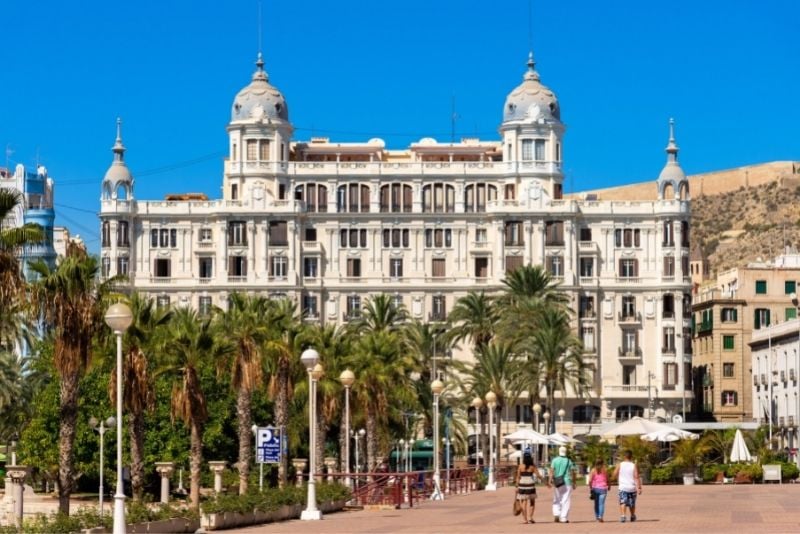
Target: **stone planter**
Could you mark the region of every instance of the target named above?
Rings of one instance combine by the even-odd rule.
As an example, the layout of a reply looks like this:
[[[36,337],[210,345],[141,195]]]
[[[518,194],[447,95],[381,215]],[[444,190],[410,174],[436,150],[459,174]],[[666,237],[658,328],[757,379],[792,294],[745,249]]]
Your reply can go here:
[[[299,518],[305,505],[284,505],[276,510],[268,512],[255,511],[250,513],[235,513],[231,512],[210,514],[203,514],[199,525],[207,531],[230,529],[230,528],[282,521]],[[347,501],[331,501],[320,503],[319,508],[324,513],[332,513],[343,509]],[[165,529],[160,532],[173,532]],[[159,532],[154,529],[148,532]]]
[[[695,476],[694,472],[684,472],[683,475],[683,484],[686,485],[694,485],[695,483]]]

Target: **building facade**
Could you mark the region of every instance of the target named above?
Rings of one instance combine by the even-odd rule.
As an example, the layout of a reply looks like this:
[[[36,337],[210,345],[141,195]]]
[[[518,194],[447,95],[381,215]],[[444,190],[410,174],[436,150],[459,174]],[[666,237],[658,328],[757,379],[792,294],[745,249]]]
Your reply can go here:
[[[27,265],[38,260],[42,260],[52,267],[55,265],[56,253],[53,244],[53,233],[55,214],[53,202],[54,182],[48,175],[47,169],[40,164],[34,172],[28,171],[23,164],[17,164],[13,173],[8,169],[0,168],[0,188],[14,190],[20,193],[22,197],[22,203],[2,223],[12,227],[32,223],[40,225],[43,229],[45,236],[45,242],[24,247],[20,254],[24,274],[28,277],[32,275]]]
[[[767,425],[771,422],[771,431],[779,449],[787,448],[794,454],[800,439],[799,419],[800,415],[800,398],[798,394],[798,370],[800,370],[800,322],[797,318],[784,322],[762,327],[753,333],[749,346],[751,350],[751,364],[753,380],[751,384],[752,392],[752,412],[756,421],[760,424]]]
[[[800,254],[785,254],[769,262],[756,262],[720,273],[717,278],[699,287],[693,301],[693,339],[695,403],[694,410],[699,418],[721,421],[749,421],[760,415],[753,411],[752,382],[756,367],[751,367],[750,341],[759,329],[774,324],[795,319],[798,311],[791,301],[800,281]]]
[[[587,425],[641,414],[666,416],[686,403],[691,359],[689,339],[690,294],[688,182],[677,160],[678,151],[671,125],[666,164],[654,185],[659,199],[639,202],[562,199],[564,126],[557,97],[542,84],[531,55],[521,84],[509,93],[503,106],[498,140],[465,139],[447,144],[426,137],[401,150],[388,149],[381,138],[359,143],[337,143],[326,138],[294,139],[286,99],[270,82],[260,55],[251,82],[234,97],[228,126],[229,144],[222,177],[223,198],[211,201],[198,194],[143,201],[134,198],[134,180],[124,160],[125,151],[119,130],[112,164],[103,181],[100,209],[103,275],[128,274],[132,287],[155,298],[158,303],[197,307],[203,313],[213,305],[224,307],[231,292],[242,291],[295,299],[308,321],[342,323],[358,317],[366,298],[378,292],[388,293],[416,319],[442,322],[458,298],[471,291],[499,292],[505,273],[526,264],[542,264],[571,297],[576,326],[595,374],[591,401],[569,398],[565,425]],[[510,422],[531,423],[529,406],[518,406],[504,415]],[[469,349],[457,349],[453,357],[470,359]]]

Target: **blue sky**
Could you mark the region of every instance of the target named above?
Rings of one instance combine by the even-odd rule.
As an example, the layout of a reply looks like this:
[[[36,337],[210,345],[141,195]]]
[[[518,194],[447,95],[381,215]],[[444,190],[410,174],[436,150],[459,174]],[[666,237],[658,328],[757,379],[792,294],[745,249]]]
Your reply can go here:
[[[236,92],[250,81],[258,45],[257,0],[144,0],[127,2],[6,0],[3,5],[2,83],[0,87],[0,148],[13,150],[9,163],[45,164],[56,181],[57,222],[82,235],[96,251],[100,182],[111,160],[116,117],[121,115],[128,162],[136,178],[136,198],[153,200],[171,192],[201,191],[218,198],[230,105]],[[800,42],[796,31],[800,2],[772,0],[570,1],[533,1],[532,45],[542,81],[558,94],[567,129],[564,150],[567,192],[654,179],[664,164],[668,117],[675,116],[682,163],[687,172],[695,173],[775,160],[800,159],[797,140]],[[497,1],[449,0],[275,2],[263,0],[263,50],[270,79],[286,96],[298,140],[321,134],[343,142],[383,137],[390,148],[400,148],[425,136],[449,142],[452,96],[459,116],[455,134],[495,139],[506,94],[520,82],[529,47],[528,0]]]

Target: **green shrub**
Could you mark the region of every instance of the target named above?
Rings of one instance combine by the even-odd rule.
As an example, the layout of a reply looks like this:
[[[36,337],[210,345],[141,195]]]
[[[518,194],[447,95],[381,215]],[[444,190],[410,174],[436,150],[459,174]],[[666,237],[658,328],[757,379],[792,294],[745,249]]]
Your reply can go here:
[[[710,464],[703,467],[702,472],[702,477],[704,482],[712,482],[716,480],[718,473],[723,472],[724,474],[724,466],[719,464]]]
[[[276,510],[282,506],[304,504],[306,500],[306,487],[289,486],[281,489],[275,488],[268,489],[263,492],[252,491],[244,495],[228,494],[218,495],[202,503],[202,513],[209,514],[230,512],[241,513],[249,513],[255,511],[266,512]],[[318,502],[324,502],[338,500],[345,500],[350,498],[350,491],[346,486],[339,484],[317,483],[316,488]]]
[[[655,467],[650,470],[650,482],[653,484],[664,484],[673,482],[674,478],[674,469],[672,465],[667,465],[659,467]]]
[[[793,480],[797,478],[800,474],[800,470],[794,463],[790,462],[781,462],[781,475],[784,480]]]
[[[475,475],[475,481],[477,489],[481,489],[485,488],[485,487],[488,482],[488,477],[483,470],[478,470]]]

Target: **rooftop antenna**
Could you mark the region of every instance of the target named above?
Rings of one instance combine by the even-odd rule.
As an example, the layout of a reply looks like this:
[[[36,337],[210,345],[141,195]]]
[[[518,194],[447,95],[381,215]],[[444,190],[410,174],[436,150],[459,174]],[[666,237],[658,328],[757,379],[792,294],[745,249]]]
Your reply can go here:
[[[453,94],[451,104],[451,144],[455,144],[455,136],[456,122],[459,117],[456,111],[456,106],[455,102],[456,102],[455,96]]]
[[[532,43],[532,1],[534,0],[529,0],[528,3],[528,37],[529,51],[532,51],[533,48]]]
[[[258,34],[257,38],[258,44],[258,52],[260,57],[262,50],[262,34],[263,30],[262,25],[262,4],[261,0],[259,0],[257,5],[258,7],[258,29],[257,27]]]

